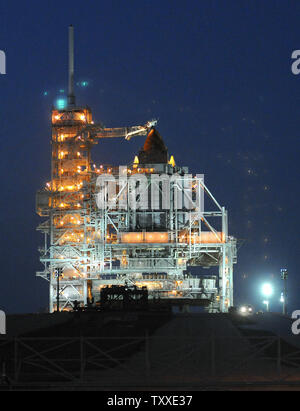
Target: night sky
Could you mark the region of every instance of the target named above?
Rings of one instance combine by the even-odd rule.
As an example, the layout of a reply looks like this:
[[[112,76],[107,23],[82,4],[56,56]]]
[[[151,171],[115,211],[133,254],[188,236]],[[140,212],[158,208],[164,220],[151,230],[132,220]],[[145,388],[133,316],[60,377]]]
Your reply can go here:
[[[35,194],[50,178],[50,110],[54,101],[67,86],[67,26],[72,23],[75,27],[75,74],[77,82],[88,81],[88,87],[76,87],[77,103],[91,106],[96,121],[102,121],[107,127],[142,124],[154,117],[159,118],[158,129],[178,165],[187,165],[193,173],[204,173],[206,184],[221,204],[228,208],[231,234],[242,240],[235,272],[235,303],[251,303],[261,310],[260,286],[265,281],[272,281],[276,289],[270,309],[280,310],[279,300],[281,289],[280,268],[287,267],[289,272],[290,309],[300,309],[299,234],[299,183],[300,77],[291,73],[291,52],[300,48],[300,3],[295,1],[204,1],[183,0],[53,1],[1,2],[0,48],[6,52],[8,74],[0,76],[0,130],[2,187],[1,192],[1,263],[0,308],[10,312],[32,312],[46,308],[48,301],[47,283],[35,277],[35,271],[41,269],[37,247],[44,239],[35,229],[41,219],[35,213]],[[97,163],[127,164],[144,143],[142,136],[128,142],[117,140],[102,140],[94,150],[93,159]]]

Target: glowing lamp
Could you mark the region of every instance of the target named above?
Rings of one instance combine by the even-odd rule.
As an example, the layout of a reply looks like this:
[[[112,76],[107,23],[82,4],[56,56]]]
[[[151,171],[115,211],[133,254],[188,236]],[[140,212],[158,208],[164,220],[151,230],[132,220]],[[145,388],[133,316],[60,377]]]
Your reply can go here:
[[[67,104],[67,102],[65,98],[64,98],[61,97],[56,100],[55,105],[58,110],[62,110],[66,108]]]
[[[267,283],[265,283],[264,285],[263,283],[262,290],[262,294],[266,297],[270,297],[273,293],[273,289],[271,284]]]

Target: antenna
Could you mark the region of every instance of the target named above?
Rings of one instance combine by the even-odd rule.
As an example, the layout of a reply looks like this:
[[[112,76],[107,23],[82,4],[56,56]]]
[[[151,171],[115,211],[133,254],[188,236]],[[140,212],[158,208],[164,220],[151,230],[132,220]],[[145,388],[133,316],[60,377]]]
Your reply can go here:
[[[69,27],[69,60],[68,81],[68,106],[70,107],[75,106],[74,84],[74,28],[71,24]]]

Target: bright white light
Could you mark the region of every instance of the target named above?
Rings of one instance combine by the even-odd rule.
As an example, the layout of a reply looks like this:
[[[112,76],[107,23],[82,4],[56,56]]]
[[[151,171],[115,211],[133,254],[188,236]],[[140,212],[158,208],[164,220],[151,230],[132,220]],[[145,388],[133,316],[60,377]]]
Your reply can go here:
[[[272,284],[267,283],[262,286],[262,292],[264,296],[269,297],[273,294],[273,289],[271,285]]]
[[[240,309],[241,313],[245,313],[247,310],[245,306],[242,306]]]
[[[285,299],[284,300],[284,296],[282,292],[280,299],[280,302],[283,303],[284,303]]]

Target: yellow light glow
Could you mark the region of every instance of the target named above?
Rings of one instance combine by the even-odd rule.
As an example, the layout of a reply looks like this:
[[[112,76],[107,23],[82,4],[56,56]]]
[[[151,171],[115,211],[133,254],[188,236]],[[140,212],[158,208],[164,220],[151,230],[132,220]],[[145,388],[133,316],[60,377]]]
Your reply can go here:
[[[137,168],[138,164],[139,164],[139,160],[138,156],[135,156],[133,164],[133,168]]]
[[[67,152],[62,151],[58,153],[58,157],[59,159],[63,159],[65,156],[66,155],[69,153]]]
[[[202,231],[200,235],[190,235],[192,236],[186,235],[181,235],[179,239],[180,244],[181,243],[189,243],[193,244],[206,243],[211,243],[209,244],[216,243],[224,243],[225,241],[225,237],[224,233],[220,232],[215,233],[207,231],[208,232],[203,232]]]
[[[173,155],[171,155],[170,159],[168,163],[168,164],[173,166],[174,168],[176,164],[175,165],[175,160]]]
[[[141,282],[137,282],[136,285],[136,286],[140,288],[142,287],[146,287],[150,290],[157,289],[162,289],[163,287],[162,283],[161,282],[153,281],[145,281]]]
[[[161,233],[159,232],[148,232],[140,233],[130,232],[128,233],[123,233],[121,236],[121,242],[124,243],[168,243],[169,241],[169,237],[168,232]]]

